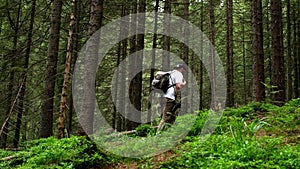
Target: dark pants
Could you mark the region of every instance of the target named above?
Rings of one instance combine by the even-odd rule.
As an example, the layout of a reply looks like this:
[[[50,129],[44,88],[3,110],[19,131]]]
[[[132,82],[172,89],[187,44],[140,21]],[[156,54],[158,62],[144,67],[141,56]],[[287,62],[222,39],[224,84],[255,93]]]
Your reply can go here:
[[[179,108],[178,105],[175,100],[174,100],[167,98],[166,99],[166,104],[163,111],[162,118],[159,125],[158,126],[157,132],[158,131],[162,130],[166,123],[171,124],[173,124],[175,122],[177,114],[176,111],[177,108]]]

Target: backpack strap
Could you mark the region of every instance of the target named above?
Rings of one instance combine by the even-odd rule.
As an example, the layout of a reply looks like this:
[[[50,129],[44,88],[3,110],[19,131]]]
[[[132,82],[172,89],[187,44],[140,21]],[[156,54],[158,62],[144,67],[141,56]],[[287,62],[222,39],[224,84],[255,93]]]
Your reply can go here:
[[[172,83],[173,84],[169,85],[167,89],[172,88],[170,87],[174,87],[175,92],[176,90],[177,89],[173,86],[177,86],[176,85],[173,81],[171,77],[171,74],[175,72],[175,70],[171,71],[170,70],[169,76],[170,80]]]

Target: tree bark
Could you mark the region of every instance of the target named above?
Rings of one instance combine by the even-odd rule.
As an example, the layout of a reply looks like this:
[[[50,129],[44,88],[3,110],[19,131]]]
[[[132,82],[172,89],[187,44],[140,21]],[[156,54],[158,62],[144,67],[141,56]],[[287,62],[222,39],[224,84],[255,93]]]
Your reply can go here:
[[[130,39],[130,49],[129,54],[132,54],[136,52],[137,50],[137,37],[136,33],[137,25],[137,16],[135,15],[137,12],[137,0],[133,0],[132,5],[132,12],[133,16],[131,17],[131,21],[130,30],[133,35]],[[133,103],[133,97],[137,97],[138,93],[134,93],[136,92],[134,87],[132,83],[134,80],[133,78],[132,81],[129,81],[129,94],[130,102]],[[129,59],[128,67],[129,73],[129,77],[133,76],[134,72],[134,69],[136,65],[136,59]],[[131,118],[130,119],[130,121],[128,117],[126,120],[126,122],[125,126],[126,130],[130,130],[135,127],[131,124],[132,117],[129,116],[131,115],[129,114],[125,114]],[[130,105],[125,105],[128,106]]]
[[[293,75],[292,72],[293,66],[292,64],[293,62],[291,41],[291,14],[290,9],[291,5],[290,4],[290,0],[287,0],[286,3],[287,9],[286,13],[287,12],[287,31],[287,84],[287,100],[291,100],[293,97],[293,84],[292,79]]]
[[[167,15],[165,15],[164,20],[163,26],[163,30],[164,36],[163,34],[162,49],[163,49],[162,66],[163,70],[169,70],[170,68],[170,54],[169,56],[170,48],[170,36],[165,35],[169,32],[170,32],[170,17]],[[164,13],[169,14],[171,14],[171,0],[165,0],[164,7]]]
[[[70,18],[70,26],[68,39],[67,50],[65,67],[64,74],[64,79],[62,88],[60,105],[59,110],[58,129],[58,134],[57,136],[59,139],[65,137],[65,126],[67,107],[67,99],[69,88],[70,73],[72,61],[73,51],[73,39],[76,21],[76,14],[75,16],[76,10],[76,0],[72,0],[71,2],[72,10]]]
[[[152,50],[151,68],[150,77],[149,86],[153,85],[152,84],[152,80],[154,79],[154,75],[155,69],[152,69],[155,67],[156,57],[157,39],[157,34],[158,14],[159,4],[159,0],[155,0],[155,10],[154,27],[153,33]],[[148,107],[147,122],[150,122],[152,119],[151,105],[152,101],[152,93],[149,97],[148,103]],[[152,90],[152,89],[150,86],[149,91],[150,94]]]
[[[283,48],[282,39],[282,5],[281,0],[271,0],[271,22],[272,28],[271,26],[272,40],[272,77],[271,82],[272,80],[272,86],[276,86],[274,93],[273,100],[274,100],[276,104],[281,105],[285,102],[285,83],[284,62]]]
[[[209,70],[210,80],[210,89],[211,99],[210,97],[211,108],[213,108],[214,109],[217,104],[215,99],[216,93],[216,86],[215,79],[216,81],[215,72],[215,53],[214,49],[215,41],[215,5],[214,0],[210,0],[209,3],[209,20],[210,18],[209,25],[210,23],[209,27],[210,31],[209,38],[212,46],[210,48]]]
[[[234,65],[233,58],[233,2],[232,0],[228,0],[226,1],[227,9],[227,20],[226,18],[227,24],[227,102],[226,106],[231,107],[234,105],[234,93],[233,89],[234,89],[233,83],[234,77],[233,63]]]
[[[89,23],[88,34],[90,38],[86,45],[86,54],[84,62],[84,72],[83,79],[84,77],[83,90],[83,100],[81,109],[80,116],[81,127],[79,127],[79,135],[88,135],[93,134],[94,118],[94,112],[96,99],[95,96],[95,80],[97,69],[98,60],[98,56],[99,42],[99,37],[95,36],[92,36],[97,30],[101,28],[103,15],[103,4],[104,0],[90,0],[90,14]]]
[[[252,45],[253,64],[252,68],[253,74],[253,97],[254,101],[258,101],[256,102],[263,101],[265,98],[265,94],[264,77],[265,79],[264,72],[264,62],[263,41],[263,31],[262,10],[262,0],[253,0],[252,3],[252,32],[253,30]]]
[[[60,29],[61,18],[62,0],[54,0],[52,6],[51,14],[50,33],[50,37],[48,47],[47,57],[46,70],[46,77],[44,82],[43,99],[41,117],[41,122],[40,120],[41,125],[39,135],[40,138],[44,138],[49,137],[53,135],[53,106],[54,101],[55,87],[57,72],[57,64],[59,47]]]
[[[132,102],[133,106],[140,112],[137,114],[133,114],[132,112],[128,112],[128,115],[129,119],[133,119],[128,123],[127,130],[131,130],[135,128],[141,123],[142,97],[142,71],[143,57],[143,53],[140,53],[139,55],[135,57],[135,67],[139,72],[132,80],[131,87],[132,85],[132,90],[130,98],[132,99]],[[138,15],[137,19],[138,27],[137,25],[138,32],[144,32],[145,30],[145,14],[144,14],[146,10],[146,1],[144,0],[139,0],[138,7]],[[144,48],[144,33],[142,33],[137,35],[137,38],[136,51],[142,51]]]

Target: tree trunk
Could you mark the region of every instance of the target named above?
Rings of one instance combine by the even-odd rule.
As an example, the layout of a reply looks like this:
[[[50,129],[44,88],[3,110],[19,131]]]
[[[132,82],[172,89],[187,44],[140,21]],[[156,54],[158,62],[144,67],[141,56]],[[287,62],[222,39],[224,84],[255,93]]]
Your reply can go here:
[[[252,45],[253,65],[252,69],[253,73],[253,97],[254,101],[258,101],[256,102],[263,101],[265,98],[264,75],[264,62],[263,41],[263,31],[262,10],[262,0],[253,0],[252,3],[252,31],[253,29]]]
[[[201,61],[199,67],[199,79],[200,87],[199,91],[200,97],[199,109],[202,110],[203,110],[204,106],[203,108],[203,81],[204,83],[203,78],[203,71],[204,73],[203,67],[203,63],[202,61],[204,52],[203,51],[203,36],[201,33],[200,42],[200,49],[201,47],[200,52],[201,50],[200,57]],[[204,3],[205,2],[201,1],[201,9],[200,24],[200,28],[203,33],[204,23]]]
[[[64,74],[64,79],[62,89],[59,114],[58,125],[58,136],[57,136],[59,139],[65,137],[64,133],[65,129],[65,125],[67,108],[67,99],[69,88],[70,73],[72,61],[73,51],[73,37],[75,28],[76,20],[75,14],[76,12],[76,0],[72,0],[71,4],[72,8],[72,10],[70,18],[70,25],[68,41],[67,48],[66,60]]]
[[[300,96],[299,93],[298,89],[299,87],[299,83],[297,82],[299,82],[298,78],[299,80],[299,74],[298,63],[299,61],[297,55],[298,57],[297,52],[297,47],[298,49],[297,40],[297,18],[299,18],[295,16],[297,16],[297,13],[295,9],[293,11],[293,40],[294,38],[293,43],[293,57],[294,63],[293,65],[295,78],[294,76],[294,97],[297,98]]]
[[[181,101],[181,113],[184,114],[188,113],[190,108],[192,107],[191,104],[192,106],[193,98],[188,96],[193,93],[192,92],[193,89],[189,87],[192,84],[187,83],[185,87],[181,92],[180,96]],[[182,59],[185,63],[185,64],[189,65],[189,48],[190,34],[190,30],[188,26],[185,26],[184,28],[183,26],[184,43],[185,43],[182,48],[183,49],[182,58]],[[189,22],[189,9],[190,1],[188,0],[183,0],[184,4],[183,3],[184,9],[184,14],[183,19],[188,22]],[[188,71],[186,71],[184,77],[187,82],[189,81],[189,76],[191,76]],[[185,98],[185,97],[190,99],[181,99],[181,98]],[[190,111],[194,111],[192,110],[190,110]]]
[[[287,0],[286,4],[287,6],[287,40],[287,84],[287,99],[288,101],[292,99],[293,97],[293,93],[292,76],[293,78],[292,72],[293,66],[292,64],[293,62],[291,41],[291,16],[290,9],[291,5],[290,4],[290,0]]]
[[[19,98],[18,99],[18,111],[16,128],[15,132],[14,143],[14,147],[17,148],[19,143],[20,138],[20,134],[22,119],[24,108],[23,106],[26,88],[27,80],[27,73],[29,64],[29,60],[30,56],[32,42],[33,30],[34,23],[35,17],[36,0],[32,0],[31,15],[29,30],[27,38],[27,45],[26,49],[24,66],[24,70],[22,74],[24,81],[22,84]]]
[[[75,5],[76,10],[75,15],[76,21],[74,33],[74,45],[72,61],[71,69],[72,75],[73,73],[75,64],[77,60],[79,48],[79,32],[81,32],[80,28],[81,12],[81,0],[77,0],[76,3],[76,7]],[[69,88],[70,92],[69,103],[68,123],[68,133],[72,133],[73,117],[73,112],[74,110],[73,105],[73,101],[72,88],[73,87]]]
[[[216,84],[215,79],[216,81],[215,70],[215,53],[214,49],[215,41],[215,5],[214,0],[210,0],[209,3],[209,15],[210,23],[209,21],[210,27],[209,25],[210,32],[209,36],[212,47],[211,45],[210,49],[209,70],[208,70],[210,77],[210,84],[211,90],[210,88],[211,94],[211,101],[210,99],[211,104],[211,108],[213,108],[214,109],[217,104],[215,99],[216,93]]]
[[[79,135],[89,135],[93,133],[94,119],[94,112],[96,99],[95,96],[95,79],[97,70],[98,58],[98,54],[99,42],[99,36],[92,36],[97,30],[101,28],[103,15],[103,0],[90,0],[90,14],[88,34],[90,38],[86,45],[86,54],[84,62],[84,71],[83,80],[84,78],[83,87],[83,101],[81,107],[79,120],[80,118],[81,126],[79,129]]]
[[[137,0],[133,0],[132,5],[132,12],[133,16],[131,17],[131,21],[130,30],[133,35],[130,39],[130,50],[129,54],[132,54],[136,52],[137,50],[137,43],[136,39],[137,39],[136,31],[137,27],[137,18],[135,14],[137,13]],[[138,97],[136,96],[140,94],[134,93],[136,92],[134,87],[132,83],[135,79],[132,79],[132,81],[129,81],[129,94],[130,102],[133,103],[133,97]],[[136,59],[129,59],[128,67],[129,73],[129,77],[133,76],[136,63]],[[131,118],[129,113],[125,115],[130,117],[126,119],[126,123],[125,126],[126,130],[130,130],[135,127],[131,125],[132,116]],[[125,105],[128,106],[130,105]]]
[[[127,100],[126,93],[125,94],[126,86],[124,82],[126,81],[126,75],[127,75],[126,71],[126,67],[123,65],[125,67],[121,67],[121,72],[120,77],[121,75],[120,81],[122,85],[120,87],[120,96],[121,98],[120,103],[120,107],[122,111],[123,109],[125,113],[126,112],[126,108],[125,104]],[[128,49],[128,39],[126,38],[120,43],[122,44],[121,51],[121,59],[124,60],[125,60],[128,54],[127,47]],[[124,20],[122,24],[122,30],[123,28],[122,34],[123,32],[123,37],[128,37],[129,33],[130,25],[130,21],[128,20]],[[124,130],[125,128],[125,118],[119,114],[118,121],[119,130]],[[123,12],[123,16],[128,16],[130,11],[126,8],[126,5],[125,4]]]
[[[234,94],[233,87],[234,89],[233,82],[234,78],[233,69],[233,29],[233,2],[232,0],[228,0],[226,1],[227,9],[227,50],[227,102],[226,106],[231,107],[234,105]]]
[[[128,112],[128,118],[131,119],[131,120],[127,127],[127,130],[131,130],[135,128],[141,123],[142,97],[142,71],[143,57],[143,53],[140,53],[139,55],[135,57],[135,69],[139,71],[132,80],[131,86],[132,90],[130,98],[132,99],[132,102],[133,106],[140,112],[137,114],[133,114],[132,112]],[[144,32],[145,30],[145,15],[144,13],[146,9],[146,1],[144,0],[139,0],[138,9],[138,19],[137,17],[138,27],[137,25],[138,32]],[[142,33],[137,35],[137,40],[136,51],[142,51],[144,48],[144,34]]]
[[[282,38],[282,9],[281,0],[271,0],[271,22],[272,28],[271,26],[272,38],[272,77],[271,82],[272,80],[272,86],[276,86],[275,91],[276,89],[273,99],[277,105],[282,105],[285,101],[285,81],[284,64],[284,60]]]
[[[153,33],[152,50],[151,68],[150,77],[149,86],[151,86],[152,81],[154,79],[154,75],[155,69],[152,69],[155,67],[156,57],[157,39],[157,34],[158,14],[159,4],[159,0],[155,0],[155,10],[154,27]],[[152,119],[152,114],[151,109],[152,97],[152,93],[149,97],[148,103],[148,107],[147,122],[150,122]],[[151,93],[152,89],[151,87],[149,89],[149,94]]]
[[[170,17],[167,15],[165,15],[164,20],[163,26],[163,30],[164,36],[163,34],[162,49],[163,49],[162,66],[163,70],[169,70],[170,68],[170,53],[169,55],[170,49],[170,36],[166,36],[167,33],[170,32]],[[171,14],[171,0],[165,0],[164,9],[164,13]]]
[[[41,120],[40,122],[41,126],[39,136],[40,138],[44,138],[49,137],[53,135],[53,108],[55,89],[55,84],[57,73],[57,65],[59,46],[60,28],[61,18],[62,0],[54,0],[52,6],[51,16],[50,31],[50,37],[48,47],[47,58],[46,73],[46,77],[44,83],[44,90],[41,116]]]
[[[247,102],[247,97],[248,93],[246,81],[246,50],[245,43],[246,45],[245,38],[245,11],[243,12],[243,16],[242,21],[243,19],[242,28],[242,49],[243,53],[242,51],[243,65],[243,91],[244,89],[243,95],[243,100],[245,105]],[[243,2],[245,2],[244,0]]]

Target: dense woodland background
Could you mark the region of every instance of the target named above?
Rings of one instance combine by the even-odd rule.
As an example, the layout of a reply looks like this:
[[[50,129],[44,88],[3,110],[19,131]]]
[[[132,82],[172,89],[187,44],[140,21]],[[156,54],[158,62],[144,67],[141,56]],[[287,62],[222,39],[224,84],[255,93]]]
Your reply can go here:
[[[103,0],[72,0],[68,1],[56,0],[51,1],[37,0],[4,0],[1,4],[0,22],[1,86],[0,103],[1,141],[0,147],[17,147],[21,141],[37,139],[56,135],[60,138],[75,134],[82,134],[82,130],[78,122],[72,104],[71,85],[72,81],[71,77],[78,52],[93,33],[112,20],[129,14],[155,11],[169,13],[181,17],[199,27],[207,36],[215,47],[226,71],[227,83],[227,96],[226,107],[233,107],[243,105],[253,101],[267,101],[280,106],[290,99],[299,97],[300,47],[300,0],[242,0],[238,1],[228,0],[158,0],[154,1],[138,0],[107,1]],[[113,71],[118,64],[129,55],[146,47],[164,49],[172,52],[181,57],[196,75],[200,88],[195,90],[199,90],[200,96],[200,109],[209,108],[212,94],[207,73],[200,61],[196,59],[195,54],[180,42],[167,36],[152,34],[146,36],[142,35],[133,36],[117,44],[106,56],[99,68],[96,81],[97,103],[113,127],[119,130],[132,130],[138,125],[120,117],[114,108],[110,94],[104,93],[110,90]],[[149,86],[154,72],[149,70],[139,74],[133,79],[129,95],[136,108],[141,109],[147,106],[147,97],[149,93]],[[144,23],[142,18],[134,18],[128,27],[131,32],[137,29],[137,23]],[[141,66],[141,60],[135,60],[128,66],[133,67]],[[168,64],[168,56],[164,56],[163,68],[173,66]],[[84,110],[88,113],[93,112],[93,105],[88,105]],[[125,72],[120,79],[124,81],[130,72]],[[87,132],[94,131],[92,127]],[[125,29],[120,28],[120,33]]]

